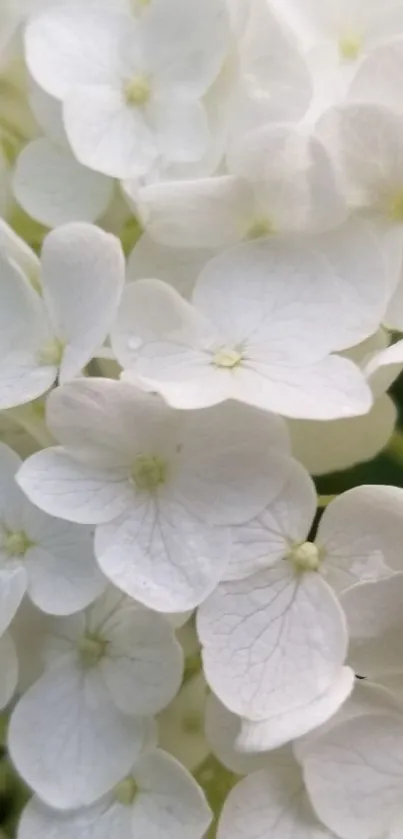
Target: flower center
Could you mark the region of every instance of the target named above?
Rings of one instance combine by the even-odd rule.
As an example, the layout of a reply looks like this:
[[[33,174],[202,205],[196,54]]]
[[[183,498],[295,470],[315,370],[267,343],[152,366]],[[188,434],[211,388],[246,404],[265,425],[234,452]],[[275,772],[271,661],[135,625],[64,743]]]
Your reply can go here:
[[[320,564],[320,555],[318,547],[313,542],[306,542],[304,543],[295,545],[288,554],[288,558],[291,562],[297,572],[309,571],[318,571]]]
[[[167,475],[167,463],[161,458],[157,456],[139,455],[136,459],[132,471],[132,477],[134,482],[138,489],[143,490],[154,490],[160,485],[165,483]]]
[[[80,658],[85,667],[92,667],[96,665],[105,654],[108,642],[95,634],[87,633],[79,639],[77,647]]]
[[[134,77],[124,85],[124,91],[125,99],[127,104],[139,107],[145,105],[149,100],[151,92],[151,88],[148,79],[144,76],[138,76]]]
[[[338,46],[339,50],[339,54],[341,58],[350,61],[356,60],[359,56],[363,48],[362,38],[357,33],[348,33],[340,38]]]
[[[236,367],[241,363],[242,359],[242,354],[237,350],[233,349],[229,349],[223,348],[216,353],[213,357],[213,364],[216,366],[221,368],[232,369]]]
[[[253,220],[247,231],[247,239],[256,239],[275,234],[275,228],[273,224],[269,218],[260,217]]]
[[[64,343],[57,338],[54,338],[45,344],[40,350],[38,354],[38,360],[40,364],[47,366],[60,366],[62,360],[64,349]]]
[[[115,797],[118,802],[124,806],[129,806],[133,804],[137,795],[138,791],[138,787],[133,777],[129,776],[122,781],[115,787],[114,791]]]
[[[35,544],[30,540],[24,531],[16,531],[14,532],[9,532],[6,537],[3,543],[3,548],[9,557],[23,557],[29,549]]]

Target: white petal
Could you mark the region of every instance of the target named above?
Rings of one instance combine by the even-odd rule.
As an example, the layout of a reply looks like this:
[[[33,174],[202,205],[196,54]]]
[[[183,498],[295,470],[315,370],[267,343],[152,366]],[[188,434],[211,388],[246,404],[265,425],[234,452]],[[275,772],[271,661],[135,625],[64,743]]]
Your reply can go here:
[[[42,13],[33,17],[26,30],[25,37],[26,56],[29,69],[33,77],[44,90],[58,98],[63,99],[72,87],[83,84],[107,84],[119,70],[119,40],[126,29],[132,25],[130,18],[106,13],[99,9],[95,15],[93,10],[84,8],[74,3],[71,8],[62,4],[57,4],[52,8],[44,9]]]
[[[318,574],[308,573],[297,576],[287,562],[282,562],[277,566],[241,581],[222,584],[200,608],[198,615],[198,631],[203,649],[203,662],[206,679],[221,701],[232,711],[253,720],[263,720],[285,711],[307,707],[329,688],[346,656],[347,634],[342,610],[331,590]]]
[[[290,420],[288,424],[291,435],[293,454],[313,475],[320,475],[346,469],[361,462],[371,460],[387,445],[396,424],[397,410],[391,398],[386,394],[376,400],[369,413],[362,416],[325,422],[304,420]]]
[[[68,142],[63,123],[62,105],[59,100],[50,95],[30,77],[29,100],[30,106],[36,121],[43,130],[46,137],[65,150],[68,148]]]
[[[119,309],[116,323],[111,336],[112,346],[118,360],[125,368],[133,366],[143,375],[151,378],[161,370],[160,376],[166,379],[173,378],[178,367],[176,375],[180,377],[181,365],[185,366],[183,375],[187,376],[187,367],[192,361],[192,355],[204,357],[200,348],[214,333],[214,328],[186,301],[173,288],[157,280],[141,280],[126,286]],[[162,353],[158,350],[165,343],[172,350],[165,362],[167,369],[165,373],[160,358]],[[202,368],[209,372],[207,360]],[[140,363],[135,364],[140,356]]]
[[[90,831],[94,839],[124,839],[131,836],[131,809],[121,805],[113,799],[113,795],[109,795],[93,805],[76,811],[65,812],[48,808],[36,795],[31,799],[23,812],[19,826],[19,839],[75,839]]]
[[[6,707],[13,696],[17,686],[18,678],[18,659],[13,641],[9,634],[5,633],[0,638],[0,710]]]
[[[290,742],[316,729],[330,720],[349,697],[354,687],[355,677],[354,671],[349,667],[342,667],[327,691],[315,699],[306,707],[288,712],[281,712],[267,720],[259,722],[252,722],[246,719],[241,721],[240,730],[236,740],[236,746],[245,756],[254,755],[264,753]]]
[[[366,839],[370,836],[381,836],[388,827],[393,817],[400,810],[403,785],[403,767],[402,762],[403,734],[402,719],[398,716],[384,715],[364,715],[336,727],[315,741],[311,750],[304,760],[304,776],[310,798],[318,815],[327,826],[343,839]]]
[[[135,109],[127,105],[120,90],[107,86],[92,86],[77,89],[64,103],[64,118],[67,135],[75,156],[82,164],[112,177],[123,178],[131,178],[148,173],[160,150],[155,137],[141,114]]]
[[[291,366],[284,363],[271,363],[269,354],[265,355],[258,349],[254,358],[242,365],[234,378],[232,397],[265,410],[276,412],[288,418],[331,420],[365,414],[370,410],[372,403],[372,393],[360,369],[348,359],[333,355],[308,366]]]
[[[17,266],[0,258],[0,390],[0,408],[4,409],[28,402],[43,394],[51,386],[57,375],[57,367],[50,365],[42,365],[39,356],[41,350],[52,337],[42,300],[29,284]]]
[[[130,601],[124,601],[120,607],[102,623],[102,635],[108,642],[107,654],[101,662],[101,667],[105,682],[115,703],[125,714],[148,715],[158,713],[169,704],[179,689],[183,673],[183,653],[168,623],[163,617],[143,609]]]
[[[40,271],[40,261],[35,253],[26,243],[22,238],[17,235],[4,219],[0,219],[0,251],[2,255],[17,264],[28,279],[38,280]]]
[[[403,68],[403,44],[401,39],[395,39],[368,52],[358,69],[348,93],[348,99],[357,102],[370,102],[388,107],[397,112],[402,110],[400,91],[400,81]]]
[[[95,561],[92,544],[92,529],[64,522],[50,517],[30,505],[24,516],[24,531],[33,544],[26,553],[24,559],[27,563],[28,581],[28,595],[39,609],[50,614],[69,615],[86,607],[101,594],[106,585],[106,581],[102,576]]]
[[[359,675],[377,678],[385,675],[403,672],[403,657],[401,645],[402,621],[401,605],[403,593],[403,574],[399,573],[380,581],[354,585],[342,595],[341,601],[347,617],[350,638],[349,661]]]
[[[34,455],[25,462],[18,474],[18,483],[32,502],[51,515],[82,524],[94,524],[110,521],[123,513],[131,503],[133,494],[127,479],[127,471],[122,472],[93,467],[78,463],[64,453],[62,448],[49,448]]]
[[[124,716],[111,702],[102,683],[91,671],[86,673],[78,668],[61,664],[50,669],[20,700],[13,713],[9,731],[9,746],[12,759],[22,777],[40,796],[45,803],[63,810],[90,804],[117,784],[130,769],[145,740],[147,729],[145,719]]]
[[[124,282],[124,259],[120,243],[115,237],[92,225],[72,223],[51,232],[45,239],[42,254],[43,287],[44,295],[57,336],[65,345],[60,371],[60,378],[62,382],[77,375],[104,341],[114,320]]]
[[[225,529],[212,527],[202,521],[174,496],[159,503],[154,501],[151,495],[138,499],[137,508],[133,503],[130,515],[97,529],[95,547],[100,567],[106,576],[119,588],[148,607],[163,612],[176,612],[194,608],[211,593],[221,578],[229,558],[229,533]]]
[[[171,0],[169,15],[165,3],[157,0],[151,7],[149,14],[142,19],[143,29],[142,34],[145,52],[150,55],[153,68],[160,75],[163,82],[190,97],[197,98],[204,94],[214,81],[218,74],[229,46],[229,23],[225,4],[218,4],[212,0],[205,0],[202,6],[197,0]]]
[[[167,96],[157,100],[148,107],[148,118],[157,136],[157,142],[159,151],[168,161],[189,163],[200,160],[207,152],[210,139],[209,129],[206,112],[202,103],[170,94]]]
[[[173,247],[211,248],[225,248],[242,240],[253,221],[253,208],[251,191],[246,183],[233,176],[225,176],[189,181],[169,182],[148,186],[139,191],[138,206],[142,222],[148,233],[156,242]]]
[[[74,221],[93,221],[98,218],[105,212],[112,197],[113,182],[105,177],[82,166],[67,152],[61,150],[49,140],[44,138],[33,141],[26,146],[19,156],[14,174],[13,187],[16,199],[22,208],[31,216],[48,227],[52,227]]]
[[[284,761],[284,766],[279,765],[279,760],[273,756],[268,762],[268,766],[240,781],[230,793],[224,805],[218,828],[217,839],[259,839],[268,835],[272,839],[325,839],[335,839],[333,835],[320,823],[309,802],[301,773],[296,763],[289,765]]]
[[[132,826],[133,836],[148,836],[152,839],[201,839],[205,834],[212,819],[212,814],[202,790],[184,767],[167,753],[157,749],[140,759],[133,772],[139,791],[133,807],[132,816]]]
[[[16,566],[18,567],[4,567],[0,569],[0,638],[12,621],[20,605],[26,591],[27,585],[27,576],[25,568]]]
[[[381,394],[385,392],[399,375],[403,368],[403,341],[401,340],[373,355],[369,360],[365,368],[365,373],[369,380],[372,388],[374,392]]]
[[[289,458],[273,458],[273,464],[270,471],[272,479],[271,492],[267,498],[265,507],[257,517],[232,529],[232,542],[231,561],[225,573],[225,580],[237,580],[271,566],[288,555],[291,545],[302,543],[307,540],[309,532],[317,508],[317,495],[312,479],[301,465]]]
[[[357,581],[374,580],[385,575],[388,566],[397,570],[402,569],[401,542],[403,538],[403,523],[401,514],[403,498],[403,490],[396,487],[370,485],[353,488],[334,499],[326,509],[319,526],[317,537],[317,545],[325,551],[324,571],[328,574],[328,579],[339,588],[345,588]]]

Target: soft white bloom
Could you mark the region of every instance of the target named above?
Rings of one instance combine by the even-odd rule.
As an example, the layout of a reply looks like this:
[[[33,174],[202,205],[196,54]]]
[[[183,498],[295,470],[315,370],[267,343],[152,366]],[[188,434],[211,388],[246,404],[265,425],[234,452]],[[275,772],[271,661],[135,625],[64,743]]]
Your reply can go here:
[[[35,255],[28,261],[29,271],[23,272],[11,253],[7,243],[5,248],[0,247],[5,256],[0,258],[0,408],[9,408],[32,400],[46,392],[57,379],[62,382],[79,374],[103,343],[114,320],[124,281],[124,259],[120,243],[115,237],[87,224],[74,223],[56,228],[45,238],[39,272]]]
[[[336,498],[327,508],[321,520],[315,542],[310,541],[309,534],[316,507],[316,495],[313,482],[299,464],[290,462],[281,492],[275,488],[265,510],[255,520],[234,529],[232,559],[226,573],[227,582],[222,582],[198,610],[198,630],[203,649],[203,662],[206,678],[214,692],[230,710],[253,721],[267,721],[267,742],[281,738],[275,745],[297,736],[315,725],[315,702],[331,704],[333,687],[339,676],[347,651],[348,634],[343,611],[331,587],[341,590],[355,581],[377,579],[401,567],[402,491],[381,487],[358,487]]]
[[[3,606],[7,612],[6,600],[10,599],[10,610],[14,611],[18,601],[26,591],[33,602],[43,611],[54,614],[67,615],[82,609],[98,597],[105,586],[105,581],[96,564],[92,546],[92,532],[90,528],[65,523],[46,515],[27,500],[15,482],[15,475],[21,465],[21,459],[9,448],[0,442],[0,587]],[[14,597],[17,584],[19,595]]]
[[[30,104],[36,119],[44,131],[46,136],[36,138],[24,146],[18,157],[13,175],[12,185],[15,198],[23,209],[31,216],[46,226],[53,227],[73,221],[94,221],[105,213],[113,195],[114,185],[112,180],[81,165],[74,157],[70,149],[63,125],[61,104],[35,85],[30,96]]]
[[[183,659],[181,649],[174,637],[174,632],[163,617],[147,610],[114,590],[108,590],[106,594],[84,613],[64,619],[55,619],[46,640],[47,665],[44,673],[19,701],[13,713],[9,733],[10,754],[18,770],[32,788],[51,806],[68,809],[89,804],[108,791],[129,772],[148,735],[149,724],[145,717],[162,709],[173,698],[181,683]]]
[[[303,748],[303,770],[309,796],[318,815],[330,830],[334,830],[340,839],[367,839],[371,837],[384,837],[388,839],[397,839],[401,834],[399,826],[402,820],[403,768],[402,758],[403,740],[403,713],[387,712],[366,713],[333,726]]]
[[[150,170],[156,161],[189,162],[199,160],[207,149],[209,138],[207,117],[201,99],[219,74],[228,45],[228,23],[224,3],[212,1],[202,3],[176,0],[168,4],[154,1],[139,19],[117,12],[64,6],[46,11],[33,18],[26,31],[26,57],[31,74],[44,90],[62,101],[66,132],[77,159],[86,166],[116,177],[134,177]]]
[[[206,264],[216,254],[211,249],[183,247],[174,248],[156,243],[146,231],[141,236],[129,256],[127,267],[127,278],[128,282],[148,278],[157,277],[161,280],[171,285],[182,295],[187,298],[191,297],[197,278]]]
[[[234,399],[288,416],[300,418],[331,419],[365,413],[371,408],[371,395],[362,375],[351,361],[330,354],[358,343],[377,329],[385,309],[384,266],[382,254],[370,230],[357,223],[310,239],[305,243],[284,239],[243,244],[211,260],[198,278],[192,297],[192,306],[170,287],[156,279],[131,283],[125,290],[112,338],[113,349],[127,379],[140,380],[152,389],[158,390],[172,406],[183,409],[199,408]]]
[[[287,126],[266,126],[244,136],[231,150],[228,160],[228,173],[219,177],[178,182],[170,182],[149,186],[137,191],[137,206],[143,226],[157,242],[173,247],[224,248],[244,240],[265,237],[281,232],[315,231],[338,225],[345,218],[345,203],[336,183],[330,161],[322,143]]]
[[[31,799],[23,814],[18,833],[19,839],[85,839],[90,834],[93,839],[136,839],[147,836],[151,839],[202,839],[212,819],[212,814],[201,789],[184,767],[166,752],[156,749],[142,755],[134,766],[131,773],[117,784],[114,790],[90,808],[64,813],[48,808],[37,798]]]
[[[310,117],[314,118],[323,109],[343,100],[352,81],[366,56],[379,45],[387,43],[403,32],[403,10],[400,0],[326,0],[274,0],[274,7],[291,25],[298,35],[304,47],[304,53],[314,80],[314,97]]]
[[[59,389],[50,396],[48,403],[48,425],[63,447],[46,449],[26,461],[19,473],[18,482],[31,500],[47,512],[72,521],[97,524],[95,550],[101,568],[114,584],[146,605],[168,613],[194,608],[211,592],[222,576],[229,559],[229,525],[248,520],[263,507],[267,487],[283,467],[273,460],[271,446],[287,449],[288,443],[282,421],[255,410],[233,404],[191,414],[173,411],[158,398],[122,382],[83,379]]]

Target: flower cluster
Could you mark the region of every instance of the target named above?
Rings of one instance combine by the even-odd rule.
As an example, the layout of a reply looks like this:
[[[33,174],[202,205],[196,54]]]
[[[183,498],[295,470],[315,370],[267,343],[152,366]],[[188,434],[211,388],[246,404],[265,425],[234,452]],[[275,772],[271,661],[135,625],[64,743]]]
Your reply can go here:
[[[371,459],[389,443],[398,415],[388,391],[403,367],[403,0],[0,0],[0,705],[8,722],[7,747],[13,773],[32,795],[19,815],[18,839],[322,839],[403,839],[403,488],[361,484],[329,499],[318,498],[314,477]]]

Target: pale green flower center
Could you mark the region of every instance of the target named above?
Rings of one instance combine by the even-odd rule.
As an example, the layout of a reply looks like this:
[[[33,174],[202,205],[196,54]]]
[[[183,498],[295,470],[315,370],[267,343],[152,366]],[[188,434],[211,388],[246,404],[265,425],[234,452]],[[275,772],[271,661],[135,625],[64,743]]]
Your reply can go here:
[[[165,483],[167,476],[167,462],[158,456],[140,455],[136,459],[132,471],[132,477],[134,482],[138,489],[143,490],[153,490]]]
[[[320,553],[318,548],[313,542],[306,542],[304,543],[293,546],[288,556],[296,571],[318,571],[320,564]]]
[[[349,61],[353,61],[357,59],[362,51],[363,47],[363,43],[362,38],[357,34],[352,32],[346,34],[340,38],[338,48],[339,46],[339,53],[341,58]]]
[[[3,548],[9,557],[23,557],[26,553],[34,544],[28,537],[24,531],[7,532],[8,533],[3,543]]]
[[[138,787],[133,777],[129,776],[122,781],[115,787],[114,791],[115,797],[118,802],[124,806],[131,806],[134,802],[138,792]]]
[[[87,633],[79,639],[77,647],[81,661],[87,667],[95,666],[105,654],[108,642],[95,634]]]
[[[236,367],[241,363],[242,359],[242,354],[238,350],[234,349],[229,349],[223,348],[216,353],[213,357],[213,364],[218,367],[223,368],[232,369]]]
[[[150,84],[147,78],[139,75],[134,77],[125,84],[124,89],[125,100],[127,104],[139,107],[145,105],[150,98],[151,90]]]
[[[60,366],[62,360],[64,349],[64,343],[57,338],[54,338],[42,346],[38,354],[38,360],[40,364],[47,366]]]
[[[249,227],[247,231],[247,239],[256,239],[272,235],[276,232],[275,227],[273,223],[269,218],[261,217],[253,220]]]

